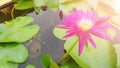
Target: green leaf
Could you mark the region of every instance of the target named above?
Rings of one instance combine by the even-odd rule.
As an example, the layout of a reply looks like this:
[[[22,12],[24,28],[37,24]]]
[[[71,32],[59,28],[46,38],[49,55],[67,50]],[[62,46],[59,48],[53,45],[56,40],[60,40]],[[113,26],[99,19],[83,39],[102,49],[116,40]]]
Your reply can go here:
[[[36,66],[29,64],[24,68],[36,68]]]
[[[97,37],[93,36],[92,37],[96,44],[97,46],[95,50],[89,42],[88,41],[88,46],[84,47],[82,54],[79,56],[78,55],[78,44],[76,44],[76,47],[70,52],[70,56],[83,68],[116,68],[116,56],[114,47],[107,41]],[[72,37],[66,40],[66,43],[64,45],[65,50],[67,50],[68,52],[69,49],[75,41],[75,40],[77,37],[75,36],[73,37]]]
[[[61,68],[82,68],[70,57],[69,57],[65,59],[64,62],[60,67]]]
[[[42,6],[46,6],[51,9],[57,9],[58,7],[58,0],[33,0],[34,4],[35,11],[38,13],[39,13],[40,9]]]
[[[54,9],[58,8],[58,0],[44,0],[45,3],[49,8]]]
[[[45,54],[43,56],[42,54],[41,60],[41,64],[42,64],[44,68],[59,68],[59,66],[54,62],[52,60],[49,55]]]
[[[16,43],[1,43],[0,46],[0,68],[17,68],[18,67],[18,63],[21,63],[25,61],[28,56],[28,53],[26,49],[22,44]]]
[[[40,7],[45,5],[44,0],[34,0],[34,6],[36,7]]]
[[[82,10],[86,10],[90,9],[89,5],[85,2],[87,1],[81,0],[62,0],[61,2],[60,0],[59,9],[60,10],[62,10],[64,14],[70,14],[68,13],[74,9],[76,9],[80,10],[78,9]],[[79,6],[79,7],[78,8],[78,6]]]
[[[3,59],[6,61],[11,62],[21,63],[25,61],[28,55],[28,53],[26,49],[22,44],[16,43],[1,43],[0,46],[0,59],[4,60]]]
[[[34,8],[36,13],[39,13],[41,6],[45,6],[46,5],[43,0],[33,0],[34,4]]]
[[[20,3],[16,6],[16,9],[21,10],[30,9],[28,8],[33,8],[34,7],[33,2],[32,0],[28,1],[24,1]]]
[[[43,54],[45,55],[42,55],[41,59],[41,63],[45,68],[49,68],[50,64],[51,64],[51,60],[49,56],[47,54]]]
[[[25,0],[11,0],[14,2],[20,3],[24,1]]]
[[[4,24],[0,24],[0,42],[25,42],[32,38],[33,36],[37,34],[39,30],[39,26],[37,25],[30,25],[30,23],[34,20],[32,18],[28,16],[23,16],[25,17],[19,17],[13,20],[6,23],[7,24],[2,23]]]
[[[3,62],[0,62],[0,68],[18,68],[18,63],[7,62],[2,60],[0,60],[1,61]]]
[[[54,31],[53,32],[56,37],[62,40],[64,40],[66,39],[62,37],[65,36],[66,32],[65,29],[58,28],[54,28]]]
[[[52,60],[49,55],[45,54],[43,56],[42,54],[41,60],[41,64],[42,64],[44,68],[80,68],[80,66],[79,65],[74,62],[76,61],[73,61],[73,59],[69,57],[64,60],[64,64],[63,62],[61,66],[59,66],[54,62]]]

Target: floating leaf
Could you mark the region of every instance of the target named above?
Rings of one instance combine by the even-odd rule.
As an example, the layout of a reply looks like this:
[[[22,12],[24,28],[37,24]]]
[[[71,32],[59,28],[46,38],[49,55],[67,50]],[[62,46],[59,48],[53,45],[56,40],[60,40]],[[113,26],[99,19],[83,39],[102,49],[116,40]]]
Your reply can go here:
[[[1,61],[3,62],[0,62],[0,68],[18,68],[18,63],[7,62],[2,60],[0,60]]]
[[[26,49],[22,44],[16,43],[1,43],[0,46],[0,62],[1,60],[0,64],[0,68],[17,68],[19,62],[20,63],[21,63],[25,61],[28,56],[28,53]]]
[[[11,21],[7,22],[5,23],[7,24],[2,23],[1,25],[0,23],[0,42],[25,42],[32,38],[35,34],[37,34],[39,30],[39,26],[37,25],[30,25],[30,23],[34,20],[32,18],[28,16],[23,16],[25,17],[19,17]]]
[[[76,47],[70,52],[70,56],[83,68],[116,68],[116,56],[114,47],[108,42],[105,40],[101,39],[97,37],[92,36],[97,46],[95,50],[89,42],[88,45],[84,48],[83,52],[79,57],[78,54],[78,44],[76,44]],[[74,37],[76,36],[72,37],[66,40],[66,42],[64,46],[65,50],[67,50],[68,52],[69,49],[75,41],[76,37]]]
[[[58,28],[54,28],[54,31],[53,32],[56,37],[62,40],[64,40],[66,39],[62,37],[65,35],[66,31],[63,29]]]
[[[60,67],[61,68],[82,68],[70,57],[69,57],[65,59],[64,62]]]
[[[45,5],[44,0],[34,0],[34,6],[36,7],[40,7]]]
[[[45,4],[50,8],[53,9],[58,8],[58,0],[44,0]]]
[[[0,46],[0,59],[4,59],[6,61],[13,62],[20,63],[24,62],[28,55],[28,53],[26,49],[22,44],[14,43],[1,43]]]
[[[20,3],[24,1],[25,0],[11,0],[14,2]]]
[[[29,64],[24,68],[36,68],[36,66]]]
[[[42,55],[41,60],[42,65],[46,68],[50,68],[49,67],[51,63],[51,60],[49,56],[46,54],[44,55]]]
[[[33,0],[34,4],[34,8],[36,13],[39,13],[41,6],[45,6],[46,5],[43,0]]]
[[[38,13],[39,13],[40,8],[44,6],[46,6],[51,9],[55,9],[58,8],[58,0],[33,0],[34,4],[35,11]]]
[[[54,62],[52,60],[49,56],[50,55],[45,54],[43,56],[42,54],[41,60],[41,64],[42,64],[44,68],[59,68],[59,66]]]
[[[30,9],[28,8],[33,8],[34,7],[33,2],[32,0],[28,1],[24,1],[18,4],[16,8],[16,9],[21,10]]]
[[[68,14],[69,14],[70,11],[74,9],[77,9],[86,10],[90,9],[89,5],[83,0],[63,0],[65,1],[61,1],[59,5],[59,9],[63,11],[63,13]],[[78,6],[79,6],[79,7],[78,8]]]

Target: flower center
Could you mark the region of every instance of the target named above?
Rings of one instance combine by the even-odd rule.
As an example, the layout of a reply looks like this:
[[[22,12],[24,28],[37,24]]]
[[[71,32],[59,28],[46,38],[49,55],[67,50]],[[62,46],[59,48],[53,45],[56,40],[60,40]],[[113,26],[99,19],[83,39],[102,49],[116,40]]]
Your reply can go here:
[[[79,23],[78,21],[78,26],[84,31],[86,31],[92,28],[93,25],[91,21],[89,20],[82,19]]]

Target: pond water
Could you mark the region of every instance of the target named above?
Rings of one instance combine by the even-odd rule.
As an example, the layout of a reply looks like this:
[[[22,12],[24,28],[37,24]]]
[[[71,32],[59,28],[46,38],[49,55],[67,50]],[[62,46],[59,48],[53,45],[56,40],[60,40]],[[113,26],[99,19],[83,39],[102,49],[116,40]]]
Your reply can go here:
[[[23,67],[27,64],[32,64],[37,66],[37,68],[42,68],[42,65],[40,63],[40,58],[42,54],[49,54],[56,63],[61,57],[64,53],[63,50],[64,52],[63,46],[63,42],[65,41],[62,41],[56,38],[53,34],[53,28],[54,28],[57,23],[58,25],[59,19],[59,12],[56,11],[56,12],[49,10],[45,11],[43,11],[38,15],[35,14],[35,12],[29,13],[28,15],[33,17],[34,18],[34,22],[32,23],[37,24],[40,26],[40,31],[38,35],[31,40],[26,43],[25,45],[29,52],[29,56],[26,62],[20,65],[19,68],[25,68]]]

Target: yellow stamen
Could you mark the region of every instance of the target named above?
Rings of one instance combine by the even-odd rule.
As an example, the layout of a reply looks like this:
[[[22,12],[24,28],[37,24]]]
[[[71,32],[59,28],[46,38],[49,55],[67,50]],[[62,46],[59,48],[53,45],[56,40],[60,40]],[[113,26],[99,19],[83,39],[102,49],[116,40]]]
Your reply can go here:
[[[84,31],[86,31],[90,29],[93,25],[91,21],[89,20],[82,19],[78,24],[79,27]]]

